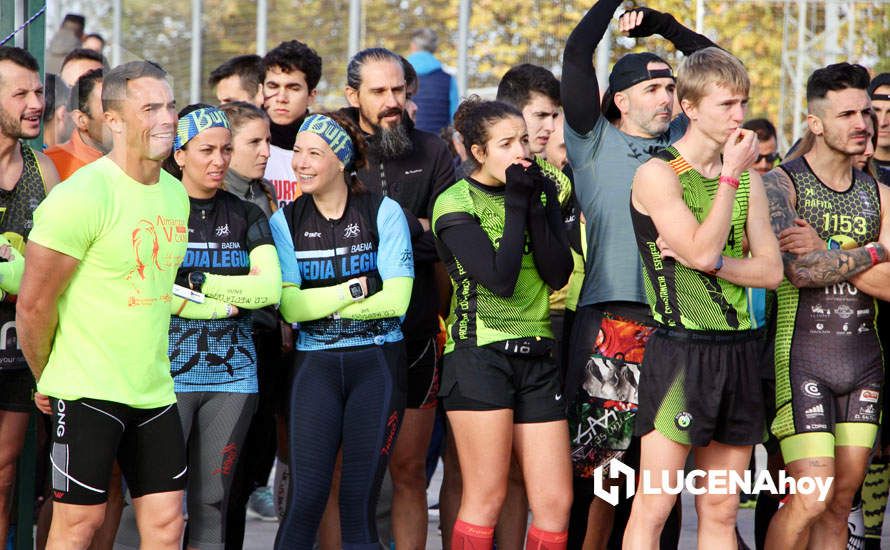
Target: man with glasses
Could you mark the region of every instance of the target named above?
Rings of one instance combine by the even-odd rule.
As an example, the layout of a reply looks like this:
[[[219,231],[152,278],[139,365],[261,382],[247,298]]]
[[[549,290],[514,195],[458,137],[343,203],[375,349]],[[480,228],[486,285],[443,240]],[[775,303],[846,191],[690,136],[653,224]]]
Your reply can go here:
[[[782,160],[778,152],[778,147],[775,127],[768,119],[759,118],[749,120],[744,123],[742,128],[754,131],[757,136],[758,142],[758,155],[755,164],[751,167],[762,175],[774,168]]]

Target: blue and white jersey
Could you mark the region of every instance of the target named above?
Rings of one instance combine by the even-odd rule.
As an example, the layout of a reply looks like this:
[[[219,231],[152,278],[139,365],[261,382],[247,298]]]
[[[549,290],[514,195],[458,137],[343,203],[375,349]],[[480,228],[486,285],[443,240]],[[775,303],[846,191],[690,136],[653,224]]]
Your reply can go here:
[[[276,212],[270,221],[273,236],[281,265],[284,283],[291,283],[303,289],[333,286],[361,276],[378,277],[383,281],[398,277],[414,277],[413,251],[407,222],[401,207],[393,200],[376,194],[350,192],[346,208],[342,217],[336,220],[328,220],[318,212],[311,196],[305,195]],[[296,345],[298,350],[313,350],[382,344],[402,340],[399,317],[368,320],[344,319],[334,315],[326,318],[301,323]]]

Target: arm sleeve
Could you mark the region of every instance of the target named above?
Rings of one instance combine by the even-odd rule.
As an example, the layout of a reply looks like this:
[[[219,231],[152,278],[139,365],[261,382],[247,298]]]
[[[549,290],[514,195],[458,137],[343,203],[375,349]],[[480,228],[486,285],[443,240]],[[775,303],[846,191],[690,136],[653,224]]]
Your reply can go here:
[[[510,201],[509,196],[505,203],[505,220],[504,231],[496,252],[489,238],[473,216],[467,212],[456,211],[436,216],[435,233],[448,250],[477,281],[498,296],[508,297],[513,294],[520,270],[523,250],[525,243],[526,217],[528,200],[523,207],[521,201]]]
[[[0,246],[5,245],[10,245],[12,259],[6,262],[0,262],[0,289],[10,294],[18,294],[20,284],[24,268],[24,255],[14,248],[10,244],[4,237],[0,236]]]
[[[282,316],[288,323],[309,321],[323,318],[331,315],[352,302],[347,287],[349,283],[342,283],[338,285],[309,289],[303,289],[285,282],[281,295],[280,310]],[[376,296],[383,293],[379,292]]]
[[[229,314],[229,305],[225,302],[207,297],[206,296],[203,303],[197,303],[174,296],[171,302],[171,314],[184,318],[198,320],[206,320],[227,318]]]
[[[534,261],[537,269],[542,280],[552,289],[559,289],[566,285],[573,268],[573,263],[564,224],[562,218],[555,187],[551,181],[545,180],[544,184],[546,203],[542,203],[541,198],[535,197],[529,211],[529,233],[531,238]]]
[[[89,181],[72,176],[64,186],[59,186],[45,198],[34,212],[34,224],[28,239],[44,247],[77,259],[82,260],[95,238],[99,235],[102,223],[100,205],[106,204],[102,191],[98,185],[89,185]]]
[[[405,315],[409,304],[413,285],[413,277],[396,277],[384,280],[382,290],[364,300],[350,303],[338,311],[339,315],[344,318],[360,320],[368,320],[393,317],[401,317]]]
[[[687,56],[694,52],[707,47],[717,47],[714,43],[705,36],[694,32],[678,22],[671,14],[658,11],[649,8],[639,7],[628,11],[642,11],[644,14],[642,23],[628,34],[632,37],[645,37],[654,34],[658,34],[668,40],[680,51]]]
[[[275,212],[269,222],[281,270],[282,285],[280,307],[280,312],[285,321],[291,323],[318,319],[329,316],[351,301],[346,288],[346,283],[329,287],[310,289],[300,289],[301,279],[295,253],[291,231],[285,216],[286,208]]]
[[[403,316],[407,310],[410,300],[414,274],[414,262],[407,221],[402,209],[392,199],[384,198],[378,211],[377,223],[379,239],[377,268],[383,281],[383,286],[381,291],[359,302],[352,302],[339,311],[340,317],[364,320]]]
[[[567,39],[564,53],[561,86],[561,96],[567,125],[579,134],[585,134],[591,131],[602,116],[599,102],[600,94],[595,70],[593,66],[593,55],[596,47],[605,34],[612,17],[622,0],[599,0],[585,15]]]
[[[252,249],[249,253],[250,273],[246,275],[223,275],[207,274],[202,290],[205,296],[209,296],[244,309],[256,309],[277,303],[280,299],[282,285],[281,272],[277,253],[275,247],[270,244],[263,244]]]

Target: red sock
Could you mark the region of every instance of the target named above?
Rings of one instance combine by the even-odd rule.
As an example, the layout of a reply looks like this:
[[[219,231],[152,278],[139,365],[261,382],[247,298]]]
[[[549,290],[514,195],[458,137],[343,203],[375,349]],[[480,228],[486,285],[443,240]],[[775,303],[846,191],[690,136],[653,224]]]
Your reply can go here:
[[[470,524],[458,519],[456,521],[453,529],[451,546],[452,550],[491,550],[493,546],[494,531],[494,527],[485,527]]]
[[[565,550],[567,546],[568,531],[556,532],[549,532],[541,530],[532,525],[528,532],[526,543],[526,550]]]

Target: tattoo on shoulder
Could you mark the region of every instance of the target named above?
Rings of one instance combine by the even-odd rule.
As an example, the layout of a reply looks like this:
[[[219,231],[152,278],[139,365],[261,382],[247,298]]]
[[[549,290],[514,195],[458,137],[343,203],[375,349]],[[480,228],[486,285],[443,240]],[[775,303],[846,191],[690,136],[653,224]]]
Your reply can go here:
[[[762,176],[763,185],[769,205],[770,220],[774,232],[777,236],[781,231],[794,225],[794,221],[797,217],[797,213],[790,200],[789,195],[791,182],[787,175],[779,169],[775,169]]]
[[[787,252],[782,253],[785,269],[785,273],[791,283],[798,287],[820,287],[844,281],[871,266],[871,258],[867,250],[860,248],[849,250],[820,250],[798,256]],[[792,206],[790,198],[792,182],[786,173],[780,169],[775,169],[762,176],[763,184],[769,204],[770,219],[774,233],[778,236],[783,230],[794,226],[794,222],[798,217],[796,209]]]

